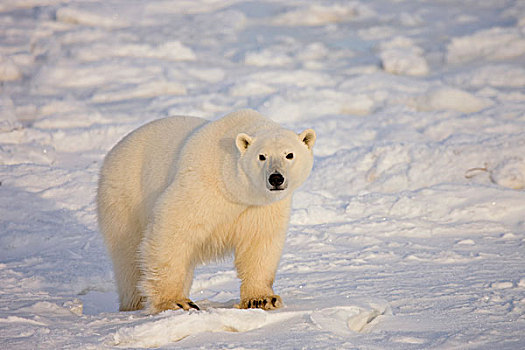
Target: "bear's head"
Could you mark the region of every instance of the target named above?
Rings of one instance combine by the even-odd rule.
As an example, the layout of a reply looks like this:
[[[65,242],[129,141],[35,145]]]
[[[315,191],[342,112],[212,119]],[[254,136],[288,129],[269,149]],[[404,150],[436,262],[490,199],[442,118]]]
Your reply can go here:
[[[255,204],[265,204],[280,200],[289,195],[303,183],[309,175],[313,165],[313,148],[316,138],[316,134],[311,128],[297,134],[289,130],[282,129],[278,130],[269,130],[258,133],[254,136],[243,133],[238,134],[236,138],[236,146],[239,152],[238,165],[240,169],[251,182],[251,192],[254,196],[252,200]]]

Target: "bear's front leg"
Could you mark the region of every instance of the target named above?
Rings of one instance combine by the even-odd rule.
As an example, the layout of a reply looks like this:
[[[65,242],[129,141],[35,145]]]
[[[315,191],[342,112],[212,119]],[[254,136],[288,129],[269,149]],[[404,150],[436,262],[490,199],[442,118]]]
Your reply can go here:
[[[240,308],[259,308],[267,310],[280,308],[283,304],[281,297],[275,294],[272,287],[283,247],[289,216],[289,199],[282,202],[260,207],[252,207],[246,210],[240,218],[237,226],[238,234],[242,236],[239,240],[239,244],[235,247],[235,262],[239,278],[241,279],[241,297]]]
[[[245,309],[254,308],[260,308],[266,310],[270,310],[279,308],[283,305],[281,297],[278,295],[268,295],[270,296],[246,298],[242,299],[240,305],[239,303],[239,308]]]
[[[241,300],[239,307],[244,309],[249,308],[259,308],[269,310],[279,308],[283,305],[281,297],[275,294],[272,288],[275,276],[276,269],[280,258],[281,246],[275,244],[268,244],[268,242],[259,242],[254,244],[246,250],[241,252],[236,252],[236,265],[239,277],[241,278],[241,288],[240,292]]]

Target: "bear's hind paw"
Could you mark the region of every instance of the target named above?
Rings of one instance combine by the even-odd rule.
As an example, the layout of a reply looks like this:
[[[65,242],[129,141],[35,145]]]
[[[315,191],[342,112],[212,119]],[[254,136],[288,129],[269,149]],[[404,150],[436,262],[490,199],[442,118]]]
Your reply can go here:
[[[252,298],[246,298],[241,301],[239,308],[243,309],[258,308],[262,309],[267,310],[277,309],[283,306],[282,300],[280,296],[276,295],[271,295],[269,296],[260,297]]]

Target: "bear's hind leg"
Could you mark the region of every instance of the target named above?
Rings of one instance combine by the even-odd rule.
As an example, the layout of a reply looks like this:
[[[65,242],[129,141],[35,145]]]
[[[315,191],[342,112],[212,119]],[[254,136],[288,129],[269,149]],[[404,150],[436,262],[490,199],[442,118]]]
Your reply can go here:
[[[97,206],[100,229],[103,235],[107,248],[112,260],[114,272],[114,276],[117,286],[119,298],[119,310],[124,311],[131,311],[143,308],[143,299],[137,287],[140,275],[137,257],[137,250],[142,236],[141,227],[137,217],[133,213],[129,205],[127,198],[123,198],[119,193],[112,193],[112,187],[106,186],[106,182],[102,182],[97,196]]]
[[[119,297],[119,311],[132,311],[142,309],[144,299],[137,287],[139,282],[140,274],[139,268],[136,260],[137,252],[129,245],[113,253],[115,279],[117,284]]]

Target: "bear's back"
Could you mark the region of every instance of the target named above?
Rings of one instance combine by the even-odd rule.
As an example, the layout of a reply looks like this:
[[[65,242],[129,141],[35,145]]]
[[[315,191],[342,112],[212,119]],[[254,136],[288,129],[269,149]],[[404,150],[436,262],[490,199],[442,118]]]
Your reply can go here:
[[[174,116],[153,121],[140,127],[123,138],[106,156],[101,172],[101,184],[124,197],[128,198],[130,206],[135,207],[141,215],[141,221],[145,219],[144,215],[151,209],[152,201],[162,192],[169,182],[173,165],[184,142],[190,134],[208,121],[202,118],[181,116]]]

